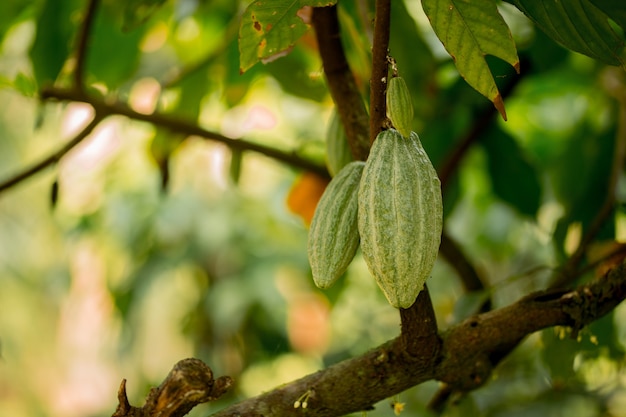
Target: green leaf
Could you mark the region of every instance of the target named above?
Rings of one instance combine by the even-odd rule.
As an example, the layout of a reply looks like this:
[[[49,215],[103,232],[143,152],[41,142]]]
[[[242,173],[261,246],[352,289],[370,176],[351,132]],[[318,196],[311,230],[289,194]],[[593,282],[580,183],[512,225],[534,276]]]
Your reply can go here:
[[[125,31],[130,31],[145,23],[167,0],[130,0],[125,4],[123,30]]]
[[[590,0],[596,7],[604,12],[611,19],[619,25],[622,29],[626,30],[626,3],[622,0]]]
[[[448,52],[452,57],[461,76],[476,90],[492,101],[502,116],[506,121],[506,114],[502,100],[490,69],[485,59],[486,54],[500,58],[510,64],[519,72],[519,60],[514,42],[510,30],[497,9],[495,0],[422,0],[422,6],[436,34]]]
[[[13,82],[13,85],[15,89],[25,96],[30,97],[34,97],[37,95],[38,87],[36,82],[34,78],[26,75],[23,72],[18,73]]]
[[[308,6],[316,7],[329,6],[335,4],[337,0],[257,0],[250,4],[244,12],[239,32],[240,72],[243,73],[259,61],[268,62],[285,55],[300,37],[307,31],[309,26],[299,14],[303,7]]]
[[[612,65],[626,67],[625,63],[621,55],[624,47],[624,40],[615,33],[608,20],[609,16],[623,28],[626,22],[626,4],[621,0],[570,0],[566,1],[548,0],[544,1],[528,0],[513,0],[512,2],[552,39],[567,48]],[[611,13],[608,17],[606,13]]]
[[[494,192],[499,198],[515,207],[520,213],[534,217],[540,205],[541,189],[539,178],[534,166],[529,162],[513,137],[495,125],[482,138],[482,143],[488,156],[488,166]]]
[[[70,44],[76,28],[75,23],[78,19],[72,18],[78,11],[77,1],[65,1],[47,0],[44,5],[36,22],[36,37],[30,53],[33,69],[37,83],[41,86],[55,81],[64,65],[70,53]]]
[[[139,44],[146,30],[145,26],[126,33],[122,30],[119,17],[121,5],[103,5],[97,15],[92,29],[93,33],[91,37],[89,52],[86,59],[86,67],[88,74],[100,82],[106,84],[109,89],[113,89],[129,80],[139,65],[140,56]],[[90,82],[95,81],[91,78]]]

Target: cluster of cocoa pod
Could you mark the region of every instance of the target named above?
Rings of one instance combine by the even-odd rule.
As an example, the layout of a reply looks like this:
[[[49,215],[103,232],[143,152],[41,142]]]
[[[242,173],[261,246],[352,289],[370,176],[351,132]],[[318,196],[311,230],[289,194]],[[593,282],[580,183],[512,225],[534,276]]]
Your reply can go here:
[[[394,127],[379,132],[366,162],[352,161],[350,151],[338,117],[334,116],[327,134],[327,150],[329,170],[334,176],[318,203],[309,231],[308,254],[314,281],[319,288],[328,288],[345,273],[360,246],[366,264],[390,304],[397,308],[408,308],[413,304],[433,269],[440,245],[443,220],[441,185],[437,174],[416,133],[411,130],[413,111],[410,94],[404,81],[400,76],[389,79],[387,90],[387,115]]]

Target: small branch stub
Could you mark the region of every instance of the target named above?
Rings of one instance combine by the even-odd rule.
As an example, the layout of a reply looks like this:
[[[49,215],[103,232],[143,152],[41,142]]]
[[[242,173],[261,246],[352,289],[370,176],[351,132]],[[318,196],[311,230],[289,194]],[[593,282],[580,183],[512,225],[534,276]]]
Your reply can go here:
[[[212,370],[199,359],[190,358],[179,361],[173,368],[159,387],[151,389],[144,406],[140,408],[131,406],[128,401],[126,393],[126,380],[122,381],[118,393],[118,407],[111,417],[146,417],[150,416],[167,417],[181,417],[187,414],[194,407],[199,404],[215,400],[221,396],[229,389],[233,382],[229,376],[223,376],[214,380]]]

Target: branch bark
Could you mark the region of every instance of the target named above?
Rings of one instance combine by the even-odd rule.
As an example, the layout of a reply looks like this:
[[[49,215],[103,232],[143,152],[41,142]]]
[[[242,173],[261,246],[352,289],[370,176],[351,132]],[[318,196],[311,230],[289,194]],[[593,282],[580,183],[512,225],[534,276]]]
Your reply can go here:
[[[55,164],[72,149],[88,137],[98,124],[105,118],[97,113],[89,124],[86,126],[70,140],[56,151],[51,154],[40,161],[0,183],[0,193],[18,184],[50,166]]]
[[[377,0],[374,29],[372,56],[372,70],[370,82],[370,143],[374,142],[378,134],[382,130],[386,117],[386,92],[388,69],[388,49],[390,33],[391,3],[390,0]]]
[[[554,277],[551,287],[556,288],[566,286],[573,278],[577,276],[576,271],[580,266],[590,245],[608,220],[615,208],[617,187],[619,178],[622,174],[626,157],[626,83],[621,73],[611,71],[606,73],[605,90],[614,96],[618,104],[617,127],[611,170],[608,180],[606,197],[602,205],[582,238],[575,251],[561,270]]]
[[[429,357],[408,357],[401,338],[394,339],[358,357],[350,359],[261,395],[238,403],[215,413],[211,417],[290,416],[295,415],[294,404],[303,394],[308,393],[306,413],[309,417],[338,416],[369,409],[377,402],[428,380],[435,379],[445,382],[454,390],[465,391],[475,389],[488,381],[493,368],[502,357],[502,352],[507,352],[527,335],[545,328],[559,325],[572,327],[576,331],[606,314],[618,305],[626,296],[626,265],[622,263],[608,272],[605,276],[568,292],[541,292],[532,294],[507,307],[471,317],[441,334],[441,348],[440,353]]]
[[[316,35],[320,54],[330,93],[335,103],[347,136],[353,156],[357,160],[366,160],[369,153],[369,140],[368,117],[363,100],[357,86],[354,76],[351,71],[341,41],[340,28],[337,13],[337,5],[329,7],[314,8],[312,20]]]
[[[295,168],[313,172],[324,178],[331,178],[326,168],[294,154],[239,138],[230,138],[215,132],[204,129],[195,124],[189,123],[170,116],[158,113],[146,114],[139,113],[133,110],[125,104],[120,102],[112,102],[105,99],[85,94],[82,90],[74,88],[67,89],[52,87],[42,91],[41,95],[44,100],[70,101],[87,103],[93,107],[97,116],[92,121],[85,129],[58,150],[34,165],[25,169],[0,183],[0,192],[12,187],[55,163],[70,150],[84,139],[104,118],[114,115],[121,115],[134,120],[146,122],[171,131],[189,136],[196,136],[222,143],[234,150],[241,151],[252,151],[284,163]]]
[[[231,387],[233,382],[229,376],[222,376],[215,380],[211,369],[199,359],[190,358],[179,361],[164,380],[159,387],[151,389],[144,406],[140,408],[131,406],[126,396],[126,380],[123,380],[118,391],[118,405],[112,417],[148,417],[152,416],[167,417],[183,417],[196,405],[215,400],[221,396]]]
[[[84,82],[85,68],[91,31],[97,10],[99,6],[100,0],[90,0],[78,34],[78,42],[76,56],[76,61],[74,75],[74,83],[76,88],[81,90],[84,89]]]

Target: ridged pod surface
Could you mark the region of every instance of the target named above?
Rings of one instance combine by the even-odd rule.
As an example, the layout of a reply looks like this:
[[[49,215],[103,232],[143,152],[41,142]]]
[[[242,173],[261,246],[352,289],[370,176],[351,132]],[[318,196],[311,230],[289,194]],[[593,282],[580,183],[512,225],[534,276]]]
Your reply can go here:
[[[386,98],[386,110],[387,116],[391,121],[394,127],[404,136],[408,138],[411,134],[412,124],[414,114],[411,96],[405,81],[400,77],[394,77],[389,79],[387,87]]]
[[[331,181],[319,201],[310,227],[308,241],[308,255],[314,282],[320,288],[328,288],[344,273],[351,262],[359,245],[358,222],[357,217],[359,184],[365,163],[361,161],[354,161],[345,166]]]
[[[353,161],[353,156],[347,140],[345,132],[338,113],[334,110],[332,114],[326,134],[326,164],[331,176],[335,176],[344,166]]]
[[[440,245],[443,220],[443,208],[440,182],[435,170],[422,146],[417,134],[412,131],[407,139],[393,128],[379,133],[373,145],[361,179],[358,200],[358,225],[362,253],[369,269],[391,305],[397,308],[408,308],[413,304],[433,269]]]

